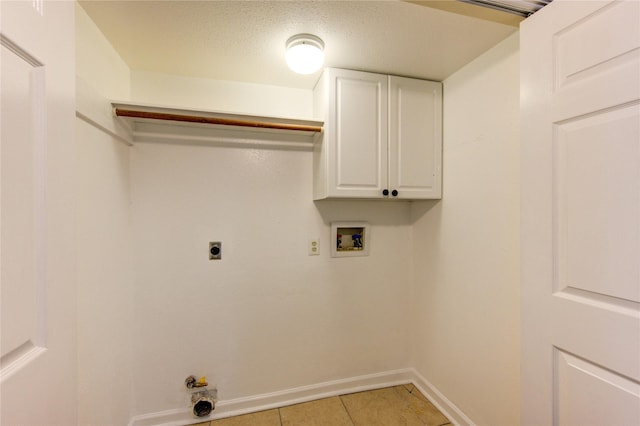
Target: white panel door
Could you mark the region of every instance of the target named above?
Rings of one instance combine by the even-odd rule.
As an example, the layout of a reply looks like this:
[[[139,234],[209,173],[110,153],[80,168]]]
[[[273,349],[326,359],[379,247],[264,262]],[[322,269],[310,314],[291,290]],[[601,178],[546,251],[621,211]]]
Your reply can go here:
[[[522,423],[526,425],[640,425],[640,4],[637,0],[619,1],[576,1],[556,0],[521,24],[522,188]]]
[[[0,319],[0,423],[4,425],[71,424],[76,423],[75,336],[75,301],[73,196],[74,192],[73,167],[75,154],[73,148],[75,108],[74,2],[4,1],[0,2],[0,75],[1,85],[0,108]]]
[[[442,98],[442,83],[401,77],[389,76],[389,83],[389,186],[392,198],[397,190],[396,198],[413,199],[437,199],[441,197]]]

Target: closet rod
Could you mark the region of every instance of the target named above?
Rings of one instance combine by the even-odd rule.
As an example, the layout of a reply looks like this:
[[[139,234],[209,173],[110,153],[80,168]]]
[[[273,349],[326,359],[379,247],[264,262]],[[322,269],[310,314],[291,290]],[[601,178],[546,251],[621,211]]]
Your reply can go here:
[[[162,120],[184,122],[247,127],[271,129],[300,131],[315,132],[322,132],[322,126],[303,125],[258,121],[225,118],[178,114],[164,113],[115,108],[115,115],[121,117],[125,117]]]

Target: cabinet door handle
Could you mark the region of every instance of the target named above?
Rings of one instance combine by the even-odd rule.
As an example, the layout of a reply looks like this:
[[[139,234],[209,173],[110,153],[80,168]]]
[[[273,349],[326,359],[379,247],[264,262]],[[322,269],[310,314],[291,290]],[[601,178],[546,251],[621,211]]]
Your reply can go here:
[[[394,197],[398,195],[398,191],[394,189],[391,194],[393,195],[391,196],[395,196]]]
[[[384,189],[382,192],[383,196],[387,196],[389,195],[389,191],[388,189]]]

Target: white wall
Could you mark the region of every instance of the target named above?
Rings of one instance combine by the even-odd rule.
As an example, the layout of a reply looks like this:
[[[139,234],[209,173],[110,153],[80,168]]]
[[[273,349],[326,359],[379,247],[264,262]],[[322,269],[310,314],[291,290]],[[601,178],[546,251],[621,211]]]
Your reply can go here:
[[[496,425],[519,424],[519,77],[519,57],[518,34],[514,34],[457,72],[444,82],[443,200],[435,205],[415,204],[413,213],[418,218],[413,228],[415,274],[413,294],[412,366],[477,424]]]
[[[105,425],[126,424],[130,415],[132,342],[131,337],[133,270],[131,262],[131,236],[129,207],[128,148],[85,122],[77,119],[77,156],[79,165],[77,218],[78,240],[78,340],[79,424]]]
[[[133,101],[149,103],[156,105],[209,110],[224,112],[304,119],[314,118],[312,114],[313,91],[308,90],[266,85],[176,76],[145,71],[133,70],[132,75],[132,90],[131,97]]]
[[[77,193],[76,218],[77,240],[78,320],[78,425],[127,425],[131,412],[132,391],[131,370],[132,352],[133,270],[130,250],[132,238],[129,206],[130,200],[129,154],[127,146],[78,117],[76,121]],[[106,102],[101,96],[109,98],[129,96],[129,69],[100,33],[81,7],[76,4],[76,58],[78,79],[85,83],[77,94],[91,99],[78,99],[78,105],[90,104],[97,98],[99,102]]]
[[[135,333],[136,349],[135,374],[136,414],[188,407],[182,383],[189,374],[206,375],[211,384],[217,384],[221,401],[406,367],[407,314],[410,255],[409,205],[405,203],[319,202],[316,207],[312,200],[312,152],[302,151],[158,144],[138,144],[132,148],[132,193],[135,235],[135,263],[137,268]],[[369,258],[329,258],[329,224],[331,220],[367,220],[371,223],[373,244]],[[222,261],[208,261],[208,242],[223,241]],[[307,239],[321,238],[321,256],[307,256]]]
[[[107,99],[128,99],[130,95],[130,70],[126,64],[82,8],[77,2],[75,6],[76,16],[76,75],[91,84],[95,90]]]

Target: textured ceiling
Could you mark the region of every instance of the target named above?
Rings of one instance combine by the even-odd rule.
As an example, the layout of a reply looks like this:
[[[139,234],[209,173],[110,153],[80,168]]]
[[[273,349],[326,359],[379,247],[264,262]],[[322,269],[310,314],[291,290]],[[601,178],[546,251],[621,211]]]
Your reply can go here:
[[[258,83],[311,89],[320,73],[300,77],[289,70],[284,61],[284,46],[287,39],[296,33],[313,33],[325,41],[326,66],[355,69],[437,80],[442,80],[516,30],[514,26],[445,11],[415,3],[396,1],[106,1],[80,1],[81,5],[132,69],[188,76]]]

